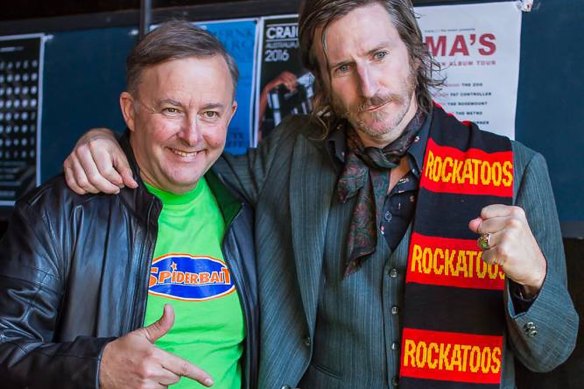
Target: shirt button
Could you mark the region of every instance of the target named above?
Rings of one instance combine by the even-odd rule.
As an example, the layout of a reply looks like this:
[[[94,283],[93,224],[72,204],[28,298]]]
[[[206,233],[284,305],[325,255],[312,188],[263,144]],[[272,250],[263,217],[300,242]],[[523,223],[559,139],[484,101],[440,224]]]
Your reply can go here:
[[[393,268],[388,272],[390,273],[388,273],[391,278],[396,278],[398,274],[397,269]]]
[[[399,309],[398,306],[393,306],[391,309],[391,313],[392,315],[396,315],[399,313]]]
[[[400,345],[399,344],[397,341],[395,342],[393,342],[391,346],[391,349],[394,350],[399,350]]]
[[[385,221],[390,222],[392,218],[392,214],[388,211],[386,213],[385,211],[384,217]]]
[[[305,337],[304,341],[304,345],[308,347],[312,346],[311,345],[311,339],[308,335],[307,337]]]

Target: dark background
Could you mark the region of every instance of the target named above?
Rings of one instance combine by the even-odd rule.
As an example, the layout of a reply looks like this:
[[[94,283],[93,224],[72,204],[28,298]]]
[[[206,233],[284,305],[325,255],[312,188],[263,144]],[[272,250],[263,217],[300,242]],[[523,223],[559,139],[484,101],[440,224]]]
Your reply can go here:
[[[11,20],[43,18],[70,15],[87,14],[128,10],[139,10],[141,5],[141,0],[94,0],[90,1],[70,0],[49,1],[45,0],[20,0],[17,2],[7,1],[3,1],[0,7],[0,18],[3,20]],[[168,0],[155,0],[151,3],[153,8],[163,8],[216,3],[226,3],[229,1],[205,0],[188,1]],[[232,0],[229,2],[236,2],[239,0]]]
[[[89,128],[101,125],[121,130],[123,125],[116,99],[124,85],[124,59],[135,42],[141,17],[139,1],[120,0],[74,1],[19,0],[0,2],[0,35],[9,35],[40,32],[50,34],[45,47],[43,114],[41,141],[41,180],[61,172],[62,162],[80,135]],[[534,0],[533,11],[523,14],[522,23],[521,50],[516,126],[516,139],[543,154],[548,162],[563,231],[567,259],[570,290],[581,316],[584,311],[584,133],[581,117],[584,85],[584,0]],[[184,18],[195,21],[297,13],[298,0],[207,0],[191,1],[153,0],[151,22],[155,23],[172,18]],[[527,389],[550,388],[584,388],[584,336],[579,335],[577,349],[568,362],[551,373],[543,374],[526,373],[519,365],[519,387]],[[469,3],[482,1],[458,1],[414,0],[414,5]],[[10,208],[0,211],[0,235],[5,227]],[[580,324],[580,335],[584,332],[584,323]]]

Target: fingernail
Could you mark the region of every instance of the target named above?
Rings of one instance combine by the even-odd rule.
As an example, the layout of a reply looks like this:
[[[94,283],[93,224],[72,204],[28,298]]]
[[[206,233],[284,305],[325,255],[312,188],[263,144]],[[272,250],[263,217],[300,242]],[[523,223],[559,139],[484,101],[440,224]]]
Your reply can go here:
[[[204,380],[204,384],[207,386],[212,386],[214,382],[213,381],[211,378],[208,378]]]

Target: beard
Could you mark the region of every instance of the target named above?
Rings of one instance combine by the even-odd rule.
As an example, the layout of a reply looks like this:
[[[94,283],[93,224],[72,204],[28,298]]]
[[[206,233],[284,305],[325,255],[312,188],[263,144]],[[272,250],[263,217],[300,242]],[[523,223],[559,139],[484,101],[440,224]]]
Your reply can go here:
[[[386,138],[389,134],[392,140],[397,139],[407,124],[403,122],[410,109],[412,102],[415,88],[412,74],[401,88],[401,93],[381,93],[369,98],[364,98],[350,105],[346,106],[337,95],[333,93],[332,104],[333,110],[337,116],[347,119],[357,132],[361,132],[373,139]]]

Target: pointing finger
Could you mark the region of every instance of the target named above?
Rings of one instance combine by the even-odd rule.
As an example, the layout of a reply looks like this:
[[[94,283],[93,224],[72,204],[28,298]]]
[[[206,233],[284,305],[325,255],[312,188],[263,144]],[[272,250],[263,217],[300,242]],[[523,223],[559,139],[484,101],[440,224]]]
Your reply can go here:
[[[186,377],[196,381],[207,387],[212,386],[214,382],[211,376],[203,370],[195,365],[175,355],[166,352],[163,364],[164,368],[179,376]]]

